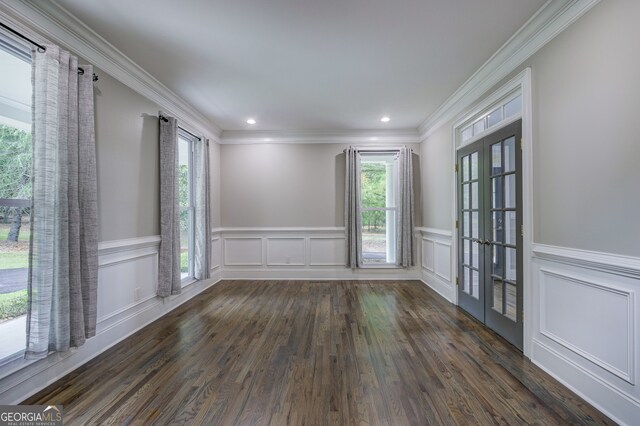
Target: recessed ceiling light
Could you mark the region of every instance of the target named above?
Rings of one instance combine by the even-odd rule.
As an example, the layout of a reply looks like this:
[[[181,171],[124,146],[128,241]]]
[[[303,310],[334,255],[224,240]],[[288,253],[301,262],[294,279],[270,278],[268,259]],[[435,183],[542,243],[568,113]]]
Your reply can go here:
[[[273,140],[270,138],[265,138],[264,141],[266,142],[270,142]]]
[[[384,123],[388,122],[390,121],[390,117],[386,116],[383,117],[379,120]]]
[[[376,137],[370,137],[369,140],[372,141],[376,141],[379,139]]]
[[[247,123],[251,125],[252,125],[256,124],[256,120],[252,118],[250,118],[246,120]]]

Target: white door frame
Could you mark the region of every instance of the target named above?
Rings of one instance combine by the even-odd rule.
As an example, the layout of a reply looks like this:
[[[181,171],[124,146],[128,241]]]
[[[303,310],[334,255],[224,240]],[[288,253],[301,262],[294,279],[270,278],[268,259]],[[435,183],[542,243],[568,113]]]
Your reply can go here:
[[[532,260],[533,230],[533,153],[531,68],[526,68],[516,76],[493,93],[476,101],[473,106],[466,109],[461,118],[454,123],[452,130],[452,163],[451,168],[453,176],[452,183],[452,219],[451,226],[452,236],[451,277],[458,277],[458,230],[456,226],[458,207],[457,179],[455,168],[457,150],[517,120],[522,119],[522,193],[523,233],[523,354],[531,359],[531,352],[533,333],[533,321],[535,317],[533,310],[533,281],[531,264]],[[462,143],[461,138],[461,131],[468,123],[490,111],[503,100],[517,92],[522,95],[522,113],[510,118]],[[453,285],[452,300],[458,306],[458,287]]]

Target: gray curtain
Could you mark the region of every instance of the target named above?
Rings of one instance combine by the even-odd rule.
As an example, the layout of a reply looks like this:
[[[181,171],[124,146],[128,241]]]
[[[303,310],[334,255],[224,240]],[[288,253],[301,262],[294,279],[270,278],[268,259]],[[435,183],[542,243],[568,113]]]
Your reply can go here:
[[[159,255],[158,286],[157,295],[163,297],[181,293],[180,253],[179,218],[178,171],[178,143],[177,139],[178,127],[176,118],[164,116],[159,119],[160,133],[159,138],[160,152],[160,227],[161,239]]]
[[[400,149],[398,160],[398,179],[399,177],[398,210],[397,243],[396,248],[396,265],[406,268],[414,266],[413,253],[413,247],[414,239],[413,235],[414,221],[414,205],[413,174],[412,151],[407,146]]]
[[[345,226],[347,246],[347,254],[346,265],[353,269],[360,267],[362,263],[361,254],[362,239],[360,231],[361,227],[360,202],[360,168],[359,153],[357,148],[351,147],[345,150],[346,161],[345,174]]]
[[[96,333],[97,259],[97,191],[92,66],[83,64],[84,74],[78,75],[78,59],[56,46],[47,45],[45,53],[34,50],[32,54],[33,110],[33,158],[30,268],[28,284],[27,338],[25,355],[27,359],[45,358],[49,351],[65,351],[74,346],[79,346]]]
[[[195,250],[194,256],[195,278],[201,280],[210,278],[211,241],[210,214],[210,194],[209,171],[209,141],[203,137],[195,142],[194,156],[195,164]]]

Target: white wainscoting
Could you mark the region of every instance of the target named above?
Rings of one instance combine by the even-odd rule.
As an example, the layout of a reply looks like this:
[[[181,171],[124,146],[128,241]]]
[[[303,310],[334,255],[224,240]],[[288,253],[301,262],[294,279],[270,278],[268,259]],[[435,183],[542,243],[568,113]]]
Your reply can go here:
[[[195,282],[183,288],[182,294],[162,299],[156,296],[158,259],[160,236],[147,237],[99,243],[98,303],[97,334],[81,347],[62,354],[56,353],[43,360],[37,361],[26,361],[21,358],[2,366],[0,384],[0,404],[16,404],[82,365],[109,348],[198,294],[220,280],[220,268],[215,264],[219,251],[219,243],[214,243],[212,253],[213,277],[208,280]]]
[[[263,242],[261,238],[249,237],[244,236],[242,237],[231,237],[223,239],[224,255],[224,266],[259,266],[263,264]]]
[[[305,266],[306,264],[305,255],[306,249],[306,238],[302,237],[270,237],[266,239],[266,262],[267,266]]]
[[[346,255],[346,241],[343,227],[301,227],[297,228],[222,228],[214,230],[213,234],[221,239],[224,248],[221,261],[224,266],[221,272],[223,278],[234,279],[255,279],[259,280],[272,279],[304,280],[313,279],[325,280],[342,279],[421,279],[419,268],[406,269],[394,268],[378,268],[353,270],[345,267]]]
[[[452,277],[451,234],[450,230],[442,230],[430,228],[415,228],[419,233],[419,238],[422,254],[422,279],[427,285],[446,299],[451,302],[455,300],[454,296],[455,288],[452,281]]]
[[[638,386],[637,367],[640,360],[638,328],[638,299],[635,294],[640,288],[640,259],[631,257],[551,246],[534,244],[533,249],[534,316],[533,323],[532,361],[617,422],[623,424],[636,424],[640,416],[640,390]]]
[[[222,265],[222,240],[219,235],[214,234],[212,237],[211,257],[211,267],[212,271],[219,269]]]
[[[309,266],[344,266],[346,261],[346,239],[344,235],[340,236],[310,236],[308,240],[309,242]]]

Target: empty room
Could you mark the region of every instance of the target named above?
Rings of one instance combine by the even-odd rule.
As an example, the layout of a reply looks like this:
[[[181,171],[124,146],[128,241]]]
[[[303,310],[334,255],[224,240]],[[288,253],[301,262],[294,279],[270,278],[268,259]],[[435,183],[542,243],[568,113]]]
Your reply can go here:
[[[640,224],[632,221],[640,212],[639,0],[270,0],[109,0],[0,0],[0,424],[19,426],[71,424],[307,425],[640,424],[640,377]]]

